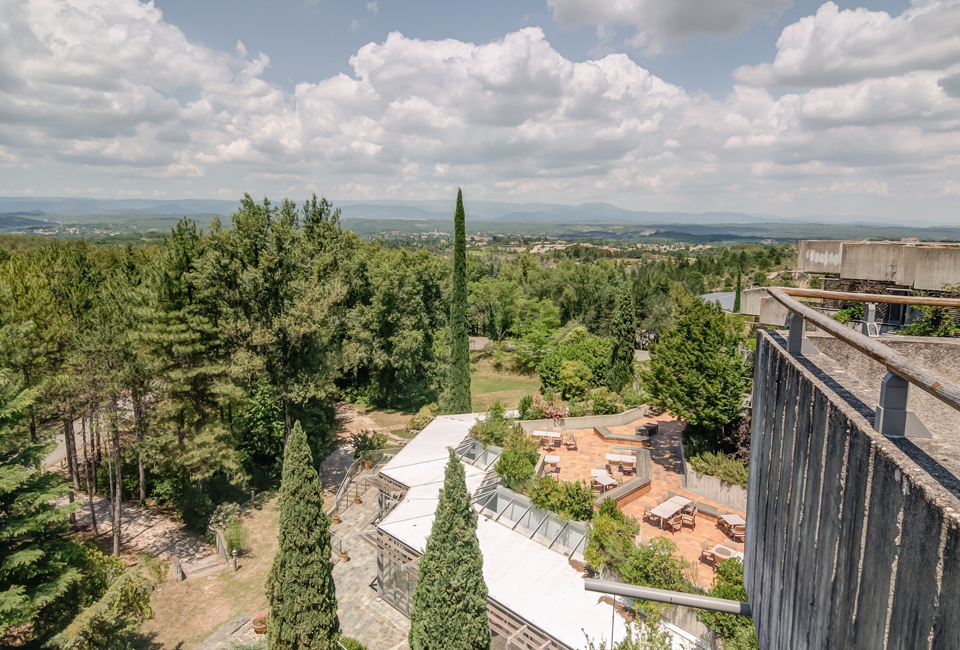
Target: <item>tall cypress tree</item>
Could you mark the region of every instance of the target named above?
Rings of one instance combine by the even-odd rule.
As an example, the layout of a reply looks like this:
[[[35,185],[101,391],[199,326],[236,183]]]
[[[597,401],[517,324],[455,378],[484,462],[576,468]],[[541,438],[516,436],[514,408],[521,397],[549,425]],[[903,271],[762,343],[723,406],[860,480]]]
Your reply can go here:
[[[332,575],[329,518],[324,514],[322,489],[305,434],[297,421],[286,445],[280,496],[279,547],[268,577],[266,589],[271,611],[269,646],[271,650],[334,650],[340,630],[334,581]]]
[[[462,191],[458,190],[455,218],[455,232],[453,266],[453,286],[450,309],[450,323],[451,345],[447,386],[444,393],[443,410],[448,413],[468,413],[472,411],[468,324],[468,308],[466,266],[465,220],[462,196]]]
[[[635,310],[631,293],[625,284],[619,294],[613,315],[611,331],[612,343],[607,376],[607,385],[611,390],[619,391],[633,380],[633,367],[636,332]]]
[[[737,279],[736,283],[735,298],[733,308],[733,313],[740,313],[741,305],[742,277],[741,279],[742,271],[738,269]]]
[[[487,589],[482,572],[483,561],[476,532],[478,515],[470,506],[470,496],[467,492],[463,467],[451,449],[433,526],[422,557],[412,603],[409,643],[411,650],[490,650],[491,640],[486,610]]]

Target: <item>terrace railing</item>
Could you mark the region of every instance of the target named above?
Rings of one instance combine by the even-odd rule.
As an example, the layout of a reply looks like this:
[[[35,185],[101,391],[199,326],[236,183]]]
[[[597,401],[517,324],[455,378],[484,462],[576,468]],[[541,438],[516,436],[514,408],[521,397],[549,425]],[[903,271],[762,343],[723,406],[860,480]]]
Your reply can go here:
[[[883,303],[960,308],[960,299],[933,297],[851,293],[819,290],[770,287],[767,292],[790,311],[788,342],[788,352],[793,355],[804,355],[818,352],[812,342],[806,338],[806,322],[810,323],[884,366],[888,370],[881,384],[880,400],[876,409],[874,428],[881,434],[892,437],[930,437],[930,433],[916,415],[906,407],[911,384],[960,412],[960,384],[920,365],[871,337],[853,330],[797,300],[801,297],[840,300],[868,303]]]

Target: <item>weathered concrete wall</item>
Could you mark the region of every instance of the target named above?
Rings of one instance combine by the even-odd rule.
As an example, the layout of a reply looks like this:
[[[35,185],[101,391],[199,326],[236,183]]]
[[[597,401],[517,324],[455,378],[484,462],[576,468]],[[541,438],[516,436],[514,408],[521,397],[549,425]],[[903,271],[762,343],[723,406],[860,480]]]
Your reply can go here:
[[[620,426],[638,420],[646,415],[646,405],[619,414],[598,416],[590,416],[562,418],[555,421],[551,419],[531,420],[519,421],[526,433],[540,430],[548,430],[554,427],[566,429],[585,429],[600,426]]]
[[[758,322],[763,325],[784,326],[786,322],[789,310],[772,296],[767,295],[760,300],[761,304]]]
[[[846,279],[854,279],[884,281],[894,282],[902,265],[902,256],[904,247],[898,243],[868,242],[846,242],[843,244],[840,277]]]
[[[901,276],[897,279],[898,284],[912,286],[920,290],[940,290],[960,284],[960,248],[933,247],[914,247],[908,246],[903,248],[903,262]]]
[[[841,266],[843,241],[811,240],[800,240],[798,248],[798,268],[803,271],[813,273],[840,273]]]
[[[745,555],[745,581],[761,646],[765,650],[796,649],[960,649],[960,500],[955,493],[938,483],[889,440],[873,431],[862,410],[853,407],[827,384],[832,381],[809,360],[788,355],[781,335],[760,331],[754,385],[754,407]]]
[[[740,512],[745,512],[747,507],[747,491],[737,485],[730,484],[715,477],[701,474],[695,471],[690,463],[686,460],[682,442],[678,442],[678,451],[683,463],[682,485],[687,490]]]
[[[769,295],[765,288],[754,288],[741,291],[741,314],[759,316],[761,312],[761,301]]]

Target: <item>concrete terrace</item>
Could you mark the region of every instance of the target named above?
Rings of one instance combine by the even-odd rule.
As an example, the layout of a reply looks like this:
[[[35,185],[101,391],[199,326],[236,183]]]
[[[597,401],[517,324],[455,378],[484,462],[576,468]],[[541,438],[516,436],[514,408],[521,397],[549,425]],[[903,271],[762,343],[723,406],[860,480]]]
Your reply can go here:
[[[683,489],[680,462],[677,446],[685,424],[665,414],[653,417],[644,417],[625,425],[607,427],[613,434],[632,434],[641,424],[654,423],[659,424],[659,433],[650,438],[651,478],[650,490],[634,501],[623,506],[622,511],[640,521],[643,542],[657,536],[667,537],[677,545],[678,553],[692,565],[688,577],[698,584],[709,587],[714,577],[714,566],[701,558],[701,540],[707,540],[710,547],[722,543],[743,551],[743,543],[736,543],[716,526],[716,519],[699,513],[696,528],[683,527],[679,532],[663,531],[656,522],[643,520],[644,503],[654,501],[662,492],[667,491],[731,512],[737,511]],[[544,452],[560,456],[560,480],[591,482],[591,470],[599,463],[605,463],[605,454],[612,452],[612,446],[623,447],[625,442],[606,440],[592,428],[584,429],[564,429],[577,435],[577,450],[568,449],[564,446]]]

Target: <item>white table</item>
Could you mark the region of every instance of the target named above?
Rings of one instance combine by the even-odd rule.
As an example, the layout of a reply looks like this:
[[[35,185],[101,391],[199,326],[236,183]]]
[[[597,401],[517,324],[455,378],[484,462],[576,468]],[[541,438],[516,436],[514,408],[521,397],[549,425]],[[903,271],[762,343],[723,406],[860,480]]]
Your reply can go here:
[[[736,514],[727,514],[720,516],[728,525],[732,526],[745,525],[745,521],[740,515]]]
[[[734,550],[722,545],[716,545],[708,551],[716,558],[722,561],[728,559],[736,557],[742,560],[745,556],[742,552]]]
[[[556,455],[544,455],[544,462],[547,464],[556,464],[560,462],[560,456]]]
[[[602,476],[595,476],[594,479],[595,481],[605,488],[611,487],[617,484],[615,480],[605,474]]]
[[[545,431],[534,431],[532,435],[543,438],[547,438],[560,439],[562,436],[561,432]]]
[[[661,519],[661,529],[663,529],[663,524],[664,520],[672,518],[686,506],[692,502],[691,500],[680,496],[675,496],[652,509],[650,513]]]
[[[608,476],[606,470],[598,469],[594,469],[592,470],[591,471],[591,476],[593,477]]]
[[[635,456],[629,455],[624,455],[609,453],[605,454],[605,460],[612,462],[635,462]]]

